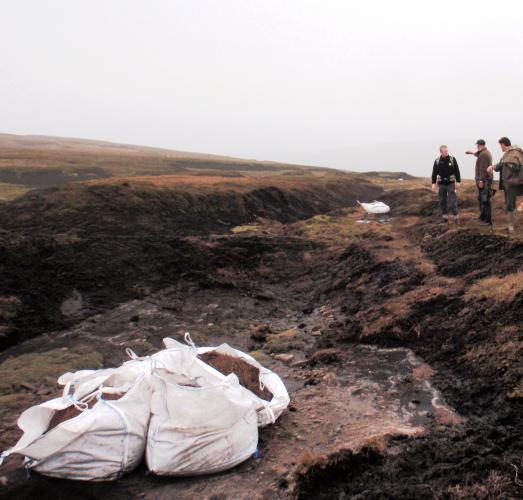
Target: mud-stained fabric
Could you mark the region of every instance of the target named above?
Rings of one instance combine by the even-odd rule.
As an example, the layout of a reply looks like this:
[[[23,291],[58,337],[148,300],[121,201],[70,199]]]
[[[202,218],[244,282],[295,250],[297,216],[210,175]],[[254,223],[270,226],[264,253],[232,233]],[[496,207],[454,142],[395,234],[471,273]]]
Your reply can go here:
[[[154,389],[151,401],[151,419],[148,435],[146,457],[148,469],[158,475],[183,476],[215,473],[229,469],[246,460],[255,453],[258,442],[258,431],[257,416],[251,401],[245,397],[237,377],[232,374],[222,380],[211,383],[202,376],[197,380],[203,384],[199,387],[179,385],[168,370],[155,370],[152,380]],[[193,364],[198,365],[198,360],[194,357]]]
[[[142,376],[136,377],[135,370],[128,370],[125,365],[121,369],[77,372],[84,376],[81,381],[70,381],[66,386],[63,396],[32,407],[23,412],[17,424],[24,433],[16,445],[2,454],[2,458],[15,453],[26,457],[26,467],[51,477],[87,481],[105,481],[118,479],[122,474],[135,468],[141,462],[145,449],[150,413],[151,388],[148,380]],[[50,428],[55,413],[68,409],[74,406],[79,409],[78,415],[61,422]],[[90,391],[93,386],[99,387],[95,393],[97,400],[92,409],[87,406],[85,398],[77,399],[81,392]],[[103,394],[123,390],[123,396],[116,400],[107,399]],[[78,383],[78,387],[71,394],[68,389]]]

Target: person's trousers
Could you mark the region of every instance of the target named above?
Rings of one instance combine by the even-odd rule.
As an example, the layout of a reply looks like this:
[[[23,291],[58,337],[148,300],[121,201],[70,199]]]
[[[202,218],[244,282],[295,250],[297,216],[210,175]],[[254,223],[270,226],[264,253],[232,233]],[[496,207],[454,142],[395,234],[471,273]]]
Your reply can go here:
[[[457,200],[455,183],[448,184],[439,184],[439,198],[442,215],[448,215],[449,211],[454,215],[457,216],[458,214]]]
[[[516,185],[514,186],[504,186],[505,195],[506,207],[507,212],[511,212],[516,211],[517,205],[517,196],[523,196],[523,185]]]
[[[480,220],[481,220],[490,224],[492,223],[492,213],[491,196],[492,192],[490,187],[486,186],[485,188],[478,188],[478,198],[480,210]]]

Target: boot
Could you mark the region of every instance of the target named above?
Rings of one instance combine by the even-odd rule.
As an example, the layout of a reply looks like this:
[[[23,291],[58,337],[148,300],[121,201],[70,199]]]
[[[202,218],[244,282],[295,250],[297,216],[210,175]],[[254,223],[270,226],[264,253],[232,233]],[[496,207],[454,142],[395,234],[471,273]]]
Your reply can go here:
[[[514,233],[515,229],[515,225],[516,213],[515,211],[511,211],[509,212],[508,213],[508,232],[510,233]]]

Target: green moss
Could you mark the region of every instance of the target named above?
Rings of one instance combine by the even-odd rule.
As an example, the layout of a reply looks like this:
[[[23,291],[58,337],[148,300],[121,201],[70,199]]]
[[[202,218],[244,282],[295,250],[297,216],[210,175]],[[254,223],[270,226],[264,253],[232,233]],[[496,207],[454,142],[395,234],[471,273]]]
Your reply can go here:
[[[266,364],[270,362],[271,360],[270,356],[269,356],[265,353],[263,351],[257,350],[258,351],[253,351],[249,352],[250,356],[251,356],[260,363],[262,364]]]
[[[54,349],[44,352],[23,354],[9,359],[0,364],[0,372],[2,376],[0,380],[0,394],[6,395],[17,392],[23,384],[39,385],[47,377],[56,378],[68,371],[75,371],[81,369],[94,369],[101,368],[103,359],[102,354],[84,346],[72,350]]]
[[[23,194],[29,190],[27,187],[19,185],[0,182],[0,201],[8,201],[17,197]]]

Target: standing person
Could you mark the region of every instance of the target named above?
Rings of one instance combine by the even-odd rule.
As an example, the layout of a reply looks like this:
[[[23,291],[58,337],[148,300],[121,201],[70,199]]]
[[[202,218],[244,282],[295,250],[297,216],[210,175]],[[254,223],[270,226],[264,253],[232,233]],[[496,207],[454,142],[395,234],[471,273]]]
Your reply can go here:
[[[480,214],[479,218],[483,225],[492,225],[492,217],[491,200],[493,193],[493,175],[488,172],[488,168],[492,163],[492,156],[483,139],[479,139],[476,143],[477,151],[468,150],[466,154],[476,155],[475,175],[475,179],[478,190],[478,197]]]
[[[503,137],[498,141],[504,154],[498,164],[489,166],[488,171],[491,175],[495,171],[500,172],[500,189],[503,189],[505,194],[506,208],[508,219],[508,232],[513,234],[515,227],[517,196],[523,195],[523,150],[517,146],[511,144],[510,138]]]
[[[448,147],[445,145],[440,146],[440,156],[434,161],[432,176],[432,191],[438,193],[443,221],[448,221],[450,205],[450,211],[454,217],[455,223],[458,223],[459,219],[457,203],[457,197],[456,193],[460,185],[461,179],[458,163],[455,158],[449,155]]]

